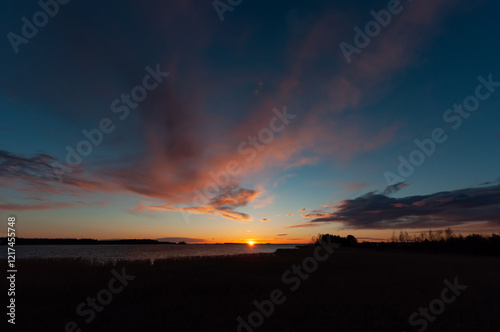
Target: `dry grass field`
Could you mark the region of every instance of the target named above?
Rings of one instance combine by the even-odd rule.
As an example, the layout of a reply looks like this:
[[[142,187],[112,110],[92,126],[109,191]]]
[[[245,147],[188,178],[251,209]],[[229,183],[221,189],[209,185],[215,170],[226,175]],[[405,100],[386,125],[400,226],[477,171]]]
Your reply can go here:
[[[302,265],[306,257],[314,257],[313,252],[305,250],[288,255],[260,254],[238,256],[210,257],[158,260],[151,265],[149,261],[122,261],[104,264],[77,259],[31,259],[18,261],[16,300],[17,304],[16,327],[19,331],[183,331],[238,331],[237,316],[248,322],[248,315],[258,309],[253,302],[269,300],[273,290],[281,291],[280,304],[275,304],[271,315],[268,307],[263,310],[270,315],[252,315],[259,328],[239,327],[240,331],[415,331],[492,331],[500,331],[500,258],[494,257],[378,252],[370,249],[338,248],[325,261],[317,262],[317,268],[301,269],[300,286],[292,267]],[[428,307],[431,301],[441,298],[446,279],[452,283],[458,277],[458,283],[468,287],[443,308],[441,314],[432,316],[425,329],[423,325],[410,326],[409,317],[421,307]],[[94,317],[87,311],[85,315],[77,314],[77,307],[89,297],[94,298],[103,289],[108,290],[113,270],[121,272],[123,267],[127,275],[136,277],[109,299],[101,293],[101,300],[110,302],[94,310]],[[450,290],[446,295],[448,299],[454,297]],[[115,282],[112,286],[117,289],[121,283]],[[86,303],[81,309],[90,310]],[[287,269],[292,271],[282,278]]]

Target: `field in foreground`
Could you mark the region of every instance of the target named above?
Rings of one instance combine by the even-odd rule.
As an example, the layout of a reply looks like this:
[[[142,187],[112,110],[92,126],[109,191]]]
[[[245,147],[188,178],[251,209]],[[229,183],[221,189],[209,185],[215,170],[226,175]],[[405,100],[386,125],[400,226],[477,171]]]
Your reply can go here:
[[[237,317],[241,316],[247,327],[240,327],[240,331],[369,331],[416,331],[409,323],[409,316],[433,304],[435,314],[429,311],[430,318],[414,317],[416,327],[421,329],[427,324],[426,331],[500,331],[500,259],[495,257],[480,257],[378,252],[364,249],[338,248],[327,260],[314,264],[314,258],[305,259],[307,271],[293,272],[292,265],[302,266],[305,257],[314,257],[312,251],[296,251],[294,255],[255,254],[251,255],[158,260],[152,265],[147,261],[120,261],[115,264],[103,264],[76,259],[30,259],[18,261],[16,287],[16,331],[65,331],[65,326],[71,321],[82,331],[238,331]],[[269,315],[253,314],[255,329],[248,322],[248,315],[258,309],[253,302],[263,303],[263,311],[268,314],[270,294],[277,289],[272,295],[278,303]],[[466,289],[446,291],[445,278],[453,285],[455,277],[460,285],[467,285]],[[95,309],[87,301],[100,296],[101,304],[97,301]],[[122,273],[136,278],[120,282],[117,274],[123,278]],[[441,301],[443,291],[450,304]],[[8,288],[4,278],[3,290]],[[72,331],[71,322],[66,331]]]

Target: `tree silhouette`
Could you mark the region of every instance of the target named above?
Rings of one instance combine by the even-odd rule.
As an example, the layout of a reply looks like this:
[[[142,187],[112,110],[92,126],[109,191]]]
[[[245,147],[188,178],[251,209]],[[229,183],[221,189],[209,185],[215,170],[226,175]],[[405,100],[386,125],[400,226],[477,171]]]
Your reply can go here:
[[[338,235],[324,234],[318,234],[314,239],[315,244],[320,244],[321,242],[328,243],[339,243],[341,246],[346,247],[354,247],[356,246],[358,242],[356,238],[352,235],[348,235],[347,237],[343,237]]]

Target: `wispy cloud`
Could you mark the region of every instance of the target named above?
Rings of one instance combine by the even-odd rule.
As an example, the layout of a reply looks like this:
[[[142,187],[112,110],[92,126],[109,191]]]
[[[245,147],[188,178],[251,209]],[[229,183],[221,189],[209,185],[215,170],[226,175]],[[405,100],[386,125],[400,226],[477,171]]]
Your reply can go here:
[[[302,217],[308,219],[313,218],[317,218],[322,217],[326,215],[326,213],[322,213],[325,211],[322,209],[318,209],[320,210],[313,210],[306,214],[301,214]]]
[[[405,182],[400,182],[395,184],[387,186],[385,190],[383,192],[384,195],[387,195],[398,192],[399,191],[403,188],[410,185],[411,184],[409,184]]]
[[[217,80],[214,72],[202,65],[207,61],[193,50],[207,49],[217,34],[210,15],[197,7],[195,1],[184,1],[175,5],[175,12],[161,4],[146,4],[145,13],[162,13],[163,20],[150,20],[159,40],[169,40],[173,43],[161,55],[167,62],[161,65],[172,74],[172,84],[162,86],[149,95],[136,112],[137,122],[129,123],[134,131],[134,149],[116,139],[111,146],[118,151],[125,149],[133,157],[122,155],[111,164],[92,156],[93,167],[74,168],[65,174],[63,183],[59,183],[57,178],[56,159],[46,154],[24,157],[0,150],[0,185],[25,193],[77,194],[81,191],[112,191],[116,193],[132,193],[166,202],[162,205],[145,207],[141,205],[140,210],[162,210],[214,214],[230,219],[251,220],[250,216],[234,209],[252,202],[254,208],[272,204],[274,196],[270,195],[259,201],[253,196],[242,205],[232,205],[219,202],[217,197],[199,206],[179,207],[192,204],[196,190],[203,190],[214,181],[212,174],[224,170],[231,160],[245,166],[239,176],[230,180],[228,185],[235,186],[241,177],[317,163],[322,158],[348,159],[353,155],[383,147],[393,139],[401,125],[396,122],[383,127],[362,123],[355,117],[336,117],[346,110],[358,107],[365,100],[370,101],[382,94],[377,87],[384,81],[389,81],[396,73],[414,60],[414,53],[425,41],[425,37],[443,17],[451,0],[438,0],[416,5],[404,13],[405,17],[394,22],[362,55],[353,65],[337,68],[333,54],[342,56],[333,42],[345,29],[341,23],[345,13],[335,9],[326,11],[305,25],[298,36],[291,36],[282,55],[286,74],[280,75],[283,79],[275,84],[278,88],[257,103],[245,107],[237,122],[218,122],[228,109],[223,109],[220,114],[207,114],[207,101],[217,99],[217,90],[227,94],[228,82],[225,78]],[[130,43],[117,39],[118,47],[108,47],[107,40],[100,37],[101,33],[90,21],[84,20],[88,27],[84,32],[93,38],[71,38],[79,47],[70,47],[57,41],[55,45],[65,49],[99,49],[81,70],[81,74],[111,71],[116,77],[105,77],[96,89],[94,77],[86,76],[74,91],[84,91],[94,96],[110,98],[108,86],[123,77],[135,77],[137,73],[116,63],[109,68],[109,59],[119,58],[123,60],[119,53],[136,54]],[[290,125],[251,161],[236,148],[237,144],[269,125],[271,111],[278,101],[297,102],[297,96],[322,95],[308,110],[289,110],[301,120]],[[49,99],[59,100],[60,88],[46,90],[39,80],[44,75],[35,75],[39,89],[23,92],[22,98],[31,98],[50,93]],[[194,17],[206,27],[201,31],[186,28]],[[248,72],[231,72],[231,78],[246,83]],[[69,26],[65,33],[72,36],[83,36],[81,31]],[[276,179],[274,186],[284,183],[293,174],[286,174]],[[253,191],[239,187],[231,192],[249,193]],[[66,117],[66,107],[55,111]],[[134,62],[142,63],[144,59],[134,58]],[[207,78],[211,78],[211,84],[205,84]],[[111,20],[117,25],[118,16]],[[189,86],[189,94],[182,90]],[[322,71],[317,68],[332,68]],[[69,97],[76,100],[77,94]],[[182,30],[182,38],[177,37]]]
[[[316,227],[321,225],[318,223],[314,224],[310,223],[306,224],[300,224],[296,225],[286,226],[285,229],[302,228]]]
[[[190,213],[219,215],[227,219],[245,221],[250,221],[251,217],[247,214],[235,211],[235,208],[246,206],[250,202],[259,194],[256,191],[248,189],[233,187],[229,187],[221,190],[221,193],[214,198],[210,199],[208,203],[199,206],[185,207],[173,207],[171,203],[167,203],[159,205],[148,205],[138,204],[136,208],[137,211],[147,210],[173,211]]]
[[[2,150],[0,150],[0,185],[3,187],[9,187],[31,198],[46,198],[51,195],[65,194],[74,196],[78,196],[81,192],[98,190],[105,191],[114,191],[112,183],[101,183],[86,176],[81,168],[76,167],[62,177],[63,181],[61,183],[59,175],[61,171],[60,164],[57,159],[50,155],[46,154],[38,154],[32,157],[27,157]]]

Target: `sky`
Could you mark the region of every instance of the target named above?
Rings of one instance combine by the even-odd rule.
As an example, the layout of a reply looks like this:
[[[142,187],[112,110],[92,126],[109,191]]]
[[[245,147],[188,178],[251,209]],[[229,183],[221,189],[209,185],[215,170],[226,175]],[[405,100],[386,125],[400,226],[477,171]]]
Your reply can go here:
[[[16,216],[17,237],[122,239],[126,238],[172,239],[203,243],[234,242],[308,243],[318,233],[353,235],[361,241],[386,241],[392,233],[450,229],[462,234],[499,232],[500,228],[500,45],[499,3],[495,1],[331,1],[325,2],[283,1],[109,1],[8,1],[0,4],[0,30],[4,36],[0,45],[0,219]]]

